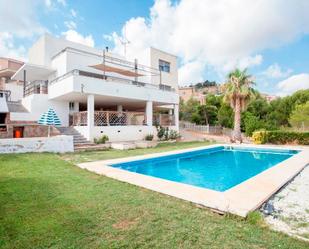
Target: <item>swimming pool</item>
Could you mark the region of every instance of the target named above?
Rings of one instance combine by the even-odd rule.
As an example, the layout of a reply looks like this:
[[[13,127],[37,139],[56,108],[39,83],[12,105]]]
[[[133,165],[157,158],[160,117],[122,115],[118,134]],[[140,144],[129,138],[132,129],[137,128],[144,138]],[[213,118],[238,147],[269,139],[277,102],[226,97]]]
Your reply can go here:
[[[111,164],[109,166],[141,174],[195,186],[222,192],[227,190],[249,179],[298,153],[298,150],[269,149],[257,148],[252,147],[248,148],[225,146],[216,146],[218,147],[209,148],[187,152],[152,158],[121,163]]]

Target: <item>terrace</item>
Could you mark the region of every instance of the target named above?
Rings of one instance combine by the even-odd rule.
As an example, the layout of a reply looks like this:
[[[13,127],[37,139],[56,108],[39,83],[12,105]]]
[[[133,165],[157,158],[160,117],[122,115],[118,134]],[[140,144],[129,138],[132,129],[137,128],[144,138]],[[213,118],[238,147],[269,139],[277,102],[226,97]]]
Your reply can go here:
[[[140,125],[146,125],[147,123],[146,116],[146,112],[134,112],[112,111],[94,111],[94,126],[117,126]],[[175,126],[175,116],[172,114],[153,114],[153,125],[170,126]],[[73,114],[73,126],[87,126],[87,118],[88,114],[86,110],[82,112],[77,112]]]

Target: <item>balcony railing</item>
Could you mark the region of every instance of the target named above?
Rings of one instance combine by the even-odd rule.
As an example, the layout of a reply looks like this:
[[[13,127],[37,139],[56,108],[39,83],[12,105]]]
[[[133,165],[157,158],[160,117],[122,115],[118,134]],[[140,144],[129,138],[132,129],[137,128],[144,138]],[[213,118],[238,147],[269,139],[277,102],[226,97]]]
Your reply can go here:
[[[47,81],[39,80],[35,80],[37,81],[27,82],[24,89],[24,95],[25,97],[33,94],[47,94],[48,92],[48,83]]]
[[[119,82],[121,83],[133,85],[141,87],[145,87],[149,88],[158,89],[164,91],[175,92],[175,89],[170,86],[163,84],[158,85],[129,79],[124,77],[118,77],[105,74],[106,75],[81,70],[75,69],[71,71],[70,71],[65,74],[54,79],[49,82],[49,85],[52,85],[60,81],[73,75],[75,75],[93,78],[109,81]]]
[[[144,112],[126,112],[106,111],[95,111],[94,114],[94,126],[117,126],[138,125],[145,125],[146,123],[146,117]],[[73,125],[76,126],[87,126],[87,111],[83,111],[85,112],[78,112],[73,114]]]

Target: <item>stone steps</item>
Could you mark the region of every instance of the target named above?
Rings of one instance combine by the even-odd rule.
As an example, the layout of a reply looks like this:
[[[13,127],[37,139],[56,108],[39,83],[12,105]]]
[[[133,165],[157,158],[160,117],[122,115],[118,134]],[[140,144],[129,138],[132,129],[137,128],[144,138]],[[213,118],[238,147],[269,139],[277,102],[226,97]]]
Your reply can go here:
[[[57,129],[59,130],[59,132],[63,135],[73,136],[74,150],[75,148],[75,150],[80,148],[83,147],[95,146],[97,144],[92,143],[89,141],[82,135],[76,130],[72,127],[61,127]]]

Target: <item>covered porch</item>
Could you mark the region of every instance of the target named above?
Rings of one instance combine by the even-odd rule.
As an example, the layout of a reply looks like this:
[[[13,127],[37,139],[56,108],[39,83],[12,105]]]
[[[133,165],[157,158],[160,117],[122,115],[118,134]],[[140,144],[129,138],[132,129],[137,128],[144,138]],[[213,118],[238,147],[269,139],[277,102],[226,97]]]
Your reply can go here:
[[[73,102],[74,106],[70,106],[70,120],[70,124],[90,141],[100,136],[105,135],[109,136],[111,140],[126,141],[143,139],[145,135],[155,133],[155,126],[159,125],[172,127],[173,129],[178,130],[178,104],[171,104],[152,101],[135,100],[116,97],[98,96],[89,94],[86,96],[86,101]]]

